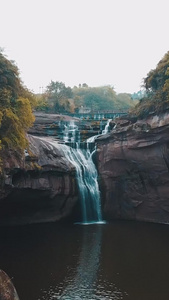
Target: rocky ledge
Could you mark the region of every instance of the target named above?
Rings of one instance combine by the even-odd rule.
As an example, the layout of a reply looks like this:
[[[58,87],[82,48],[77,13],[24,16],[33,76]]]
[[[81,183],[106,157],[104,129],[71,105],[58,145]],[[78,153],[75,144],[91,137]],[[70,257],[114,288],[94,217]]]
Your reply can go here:
[[[0,225],[37,223],[38,222],[48,222],[68,219],[73,216],[73,211],[77,204],[78,195],[75,177],[75,168],[65,157],[60,144],[54,141],[50,138],[41,138],[29,135],[28,134],[29,146],[29,150],[25,152],[25,157],[19,157],[17,153],[5,153],[6,157],[4,166],[5,174],[4,188],[0,194]]]
[[[92,136],[96,135],[101,132],[102,128],[107,123],[107,119],[101,120],[88,119],[87,117],[82,119],[77,118],[66,115],[58,114],[49,114],[41,112],[36,112],[34,113],[35,117],[35,121],[33,125],[29,130],[29,134],[36,136],[54,136],[59,141],[63,140],[64,131],[66,126],[72,122],[77,126],[80,133],[81,139],[81,141],[84,141]]]
[[[111,220],[115,218],[148,221],[164,223],[169,223],[169,114],[151,117],[147,120],[138,121],[133,124],[127,120],[119,120],[116,128],[110,134],[97,138],[97,158],[100,181],[100,187],[102,194],[103,209],[105,219]]]

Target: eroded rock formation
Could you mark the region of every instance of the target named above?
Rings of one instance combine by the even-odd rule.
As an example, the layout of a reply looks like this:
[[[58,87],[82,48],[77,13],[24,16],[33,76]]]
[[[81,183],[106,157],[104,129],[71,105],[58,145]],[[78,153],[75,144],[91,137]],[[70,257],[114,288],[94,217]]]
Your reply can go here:
[[[17,154],[11,153],[10,152],[6,153],[5,166],[4,164],[5,176],[4,188],[1,193],[0,206],[0,224],[24,224],[37,222],[58,221],[70,217],[77,202],[78,195],[75,177],[75,167],[68,161],[67,161],[61,149],[61,145],[58,144],[52,145],[49,139],[45,138],[40,138],[29,135],[29,152],[25,151],[25,157],[17,157]]]
[[[119,121],[116,128],[110,134],[97,138],[97,154],[98,168],[100,179],[100,187],[102,194],[103,210],[105,219],[111,220],[115,218],[139,220],[169,223],[169,116],[167,113],[158,117],[154,116],[145,121],[139,121],[133,124],[127,120]]]

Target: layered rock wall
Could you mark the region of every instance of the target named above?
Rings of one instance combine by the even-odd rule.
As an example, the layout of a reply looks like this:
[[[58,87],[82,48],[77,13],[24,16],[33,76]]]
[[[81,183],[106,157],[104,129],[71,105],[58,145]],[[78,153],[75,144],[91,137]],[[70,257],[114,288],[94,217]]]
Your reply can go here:
[[[24,157],[17,157],[17,153],[6,153],[6,158],[4,162],[5,177],[4,188],[1,192],[0,207],[0,224],[23,224],[41,222],[45,222],[63,220],[70,218],[77,203],[78,194],[75,176],[75,168],[65,157],[60,146],[56,141],[54,145],[51,144],[51,140],[46,138],[40,138],[29,135],[28,137],[29,143],[29,150],[25,152]]]
[[[105,219],[111,220],[115,218],[139,220],[167,223],[169,222],[169,115],[166,114],[159,117],[155,116],[145,121],[140,121],[133,124],[127,121],[119,121],[116,128],[110,134],[97,139],[97,154],[100,188],[102,193],[103,211]]]

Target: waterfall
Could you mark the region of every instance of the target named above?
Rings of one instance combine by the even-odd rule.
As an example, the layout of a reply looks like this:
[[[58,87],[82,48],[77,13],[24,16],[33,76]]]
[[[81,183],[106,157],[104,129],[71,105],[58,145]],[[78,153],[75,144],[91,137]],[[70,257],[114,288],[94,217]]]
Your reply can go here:
[[[64,125],[63,135],[63,139],[65,143],[73,143],[77,140],[79,143],[80,139],[80,133],[78,129],[78,127],[79,126],[75,125],[74,120],[71,120],[69,123]]]
[[[109,130],[109,125],[111,121],[111,119],[108,119],[107,123],[104,130],[103,129],[102,134],[107,134]]]
[[[63,131],[63,139],[65,143],[61,145],[61,149],[62,149],[66,158],[75,166],[76,172],[77,181],[79,190],[79,194],[81,202],[82,212],[82,223],[84,224],[99,223],[103,223],[101,209],[100,193],[98,183],[98,175],[97,170],[92,158],[96,148],[93,149],[93,146],[95,139],[98,135],[92,137],[87,140],[85,149],[81,147],[80,138],[80,133],[77,125],[75,125],[74,121],[70,121],[70,123],[65,124]],[[103,134],[107,133],[110,121],[109,119],[103,131]]]
[[[85,149],[80,149],[78,142],[75,149],[66,145],[62,145],[62,148],[67,159],[75,166],[76,170],[77,181],[78,185],[82,209],[82,213],[83,223],[87,224],[88,223],[94,223],[102,221],[101,206],[100,199],[100,195],[97,178],[98,176],[96,168],[93,162],[91,154],[89,148]]]

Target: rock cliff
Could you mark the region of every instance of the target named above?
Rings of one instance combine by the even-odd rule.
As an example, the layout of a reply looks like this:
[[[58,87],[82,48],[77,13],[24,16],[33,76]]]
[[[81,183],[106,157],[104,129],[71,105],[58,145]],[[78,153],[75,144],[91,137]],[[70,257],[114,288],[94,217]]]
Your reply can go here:
[[[100,189],[102,198],[103,215],[105,220],[111,220],[115,218],[136,220],[169,223],[169,113],[159,116],[153,116],[146,120],[138,121],[134,123],[128,120],[119,120],[116,127],[108,134],[100,136],[96,139],[97,149],[95,160],[98,168]],[[29,150],[25,152],[24,158],[17,153],[10,152],[4,153],[4,167],[5,173],[3,189],[0,194],[0,225],[11,224],[25,224],[29,223],[59,221],[77,218],[80,214],[77,184],[75,178],[75,168],[65,157],[60,144],[50,137],[41,137],[28,135],[29,145]],[[112,122],[112,129],[114,122]]]
[[[165,223],[169,223],[169,114],[152,117],[146,120],[138,121],[133,124],[127,120],[117,122],[117,127],[108,134],[97,139],[97,159],[99,175],[100,188],[102,193],[102,197],[104,218],[111,220],[115,218],[150,221]]]
[[[39,222],[44,222],[62,220],[69,218],[72,214],[77,202],[78,195],[75,177],[75,171],[74,166],[67,161],[62,151],[61,146],[56,141],[54,145],[51,142],[51,138],[40,138],[28,135],[29,145],[29,150],[25,152],[25,157],[20,157],[15,153],[5,153],[4,165],[5,175],[4,188],[0,194],[0,225],[9,224],[23,224]]]

